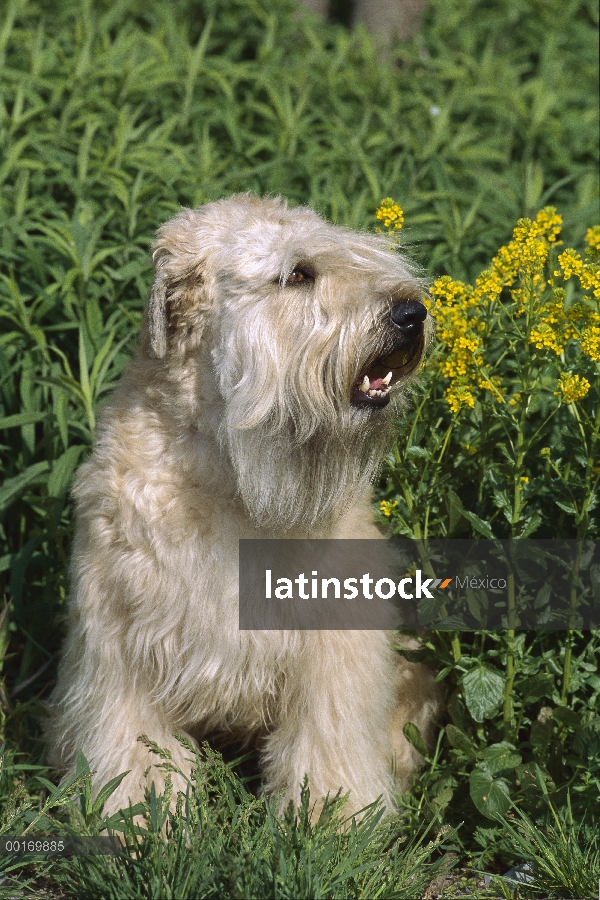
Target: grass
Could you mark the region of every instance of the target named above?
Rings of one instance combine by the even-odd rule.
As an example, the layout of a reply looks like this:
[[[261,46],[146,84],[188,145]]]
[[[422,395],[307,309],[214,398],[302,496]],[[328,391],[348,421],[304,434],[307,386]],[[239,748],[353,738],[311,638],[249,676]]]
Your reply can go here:
[[[546,0],[432,0],[423,30],[413,46],[399,46],[392,61],[380,58],[366,34],[293,17],[289,0],[66,1],[22,0],[5,5],[0,26],[0,216],[0,448],[0,566],[9,605],[0,621],[0,725],[5,743],[0,799],[2,834],[69,827],[94,834],[103,818],[88,796],[78,820],[48,779],[38,720],[55,673],[71,533],[70,480],[92,441],[97,415],[132,349],[151,279],[148,250],[156,227],[178,209],[242,190],[281,193],[346,225],[371,228],[380,198],[392,194],[404,208],[406,241],[429,274],[473,284],[520,218],[550,203],[562,213],[564,244],[578,248],[597,218],[598,166],[596,7],[592,2]],[[521,858],[537,860],[540,889],[579,897],[586,888],[565,882],[564,841],[574,839],[593,869],[600,779],[598,637],[584,633],[482,634],[434,634],[425,650],[449,684],[449,722],[414,791],[402,799],[402,825],[378,822],[375,810],[354,833],[338,838],[331,816],[315,830],[280,820],[239,781],[242,769],[211,762],[209,786],[194,794],[168,845],[157,834],[158,799],[149,806],[149,834],[122,859],[39,863],[18,873],[20,889],[73,892],[78,879],[90,896],[121,887],[132,896],[207,895],[242,896],[422,896],[411,858],[445,894],[460,890],[442,871],[454,852],[458,867],[502,873]],[[380,486],[380,498],[397,503],[410,527],[468,535],[476,522],[519,528],[538,513],[537,535],[597,538],[597,510],[573,506],[593,481],[581,477],[581,453],[566,402],[541,436],[561,450],[549,460],[507,461],[501,450],[506,410],[481,397],[452,417],[442,375],[424,383]],[[499,821],[474,790],[483,777],[523,813]],[[477,710],[472,695],[477,673],[498,684],[511,705]],[[185,852],[181,837],[196,815],[224,852],[220,862],[197,831]],[[507,521],[504,490],[523,476],[538,487],[522,489]],[[423,486],[410,511],[404,508],[406,482]],[[554,889],[539,859],[555,854]],[[598,388],[593,380],[584,409],[598,410]],[[557,367],[548,369],[542,390],[556,390]],[[82,770],[72,790],[84,796],[90,777]],[[566,348],[565,367],[576,371],[576,351]],[[234,816],[245,817],[243,833],[231,827]],[[0,858],[8,877],[15,862]],[[552,505],[554,492],[567,509]]]
[[[145,806],[145,827],[134,823],[131,816],[112,822],[122,839],[122,848],[115,856],[82,856],[54,861],[51,881],[62,897],[124,900],[130,898],[232,897],[316,898],[377,897],[407,898],[422,895],[430,881],[452,869],[452,861],[444,850],[452,843],[448,828],[429,839],[424,831],[409,838],[402,835],[398,817],[382,818],[382,811],[376,804],[368,809],[360,822],[346,823],[341,814],[339,797],[326,803],[317,823],[310,824],[310,796],[305,787],[298,817],[290,810],[282,819],[275,816],[271,802],[248,791],[238,776],[207,746],[204,753],[196,753],[197,763],[186,798],[180,797],[176,816],[169,812],[169,788],[164,797],[157,797],[152,788]],[[82,759],[79,774],[67,789],[49,788],[53,796],[46,802],[44,815],[32,819],[25,810],[10,825],[13,833],[28,833],[27,819],[54,834],[96,834],[107,824],[100,811],[100,803],[91,801],[88,767]],[[12,880],[16,865],[10,858],[4,869],[9,893],[23,880]],[[75,797],[76,805],[55,816],[68,794]],[[42,879],[29,860],[39,886]]]

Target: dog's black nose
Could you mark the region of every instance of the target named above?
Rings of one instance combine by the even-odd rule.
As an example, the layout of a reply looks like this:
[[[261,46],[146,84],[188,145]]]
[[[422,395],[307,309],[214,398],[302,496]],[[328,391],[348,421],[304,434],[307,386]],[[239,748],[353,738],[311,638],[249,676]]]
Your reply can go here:
[[[421,302],[414,300],[402,301],[394,305],[391,311],[391,317],[393,322],[407,338],[413,339],[419,337],[423,328],[423,323],[427,315],[427,309]]]

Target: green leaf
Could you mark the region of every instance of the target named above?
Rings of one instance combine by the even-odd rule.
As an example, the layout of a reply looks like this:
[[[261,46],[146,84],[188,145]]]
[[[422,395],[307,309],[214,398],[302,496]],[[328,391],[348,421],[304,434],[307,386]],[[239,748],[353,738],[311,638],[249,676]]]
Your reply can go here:
[[[494,535],[490,525],[475,514],[467,510],[463,510],[463,514],[468,520],[476,531],[488,539],[494,539]]]
[[[495,778],[478,767],[472,771],[469,780],[470,796],[478,810],[487,818],[496,819],[500,816],[504,816],[508,811],[511,805],[510,791],[507,783],[502,779]]]
[[[464,516],[464,511],[462,503],[459,496],[453,490],[448,490],[446,494],[446,502],[449,518],[449,533],[452,534],[460,521]]]
[[[549,600],[552,593],[552,584],[546,584],[541,587],[536,596],[534,603],[534,608],[539,609],[547,604]]]
[[[81,454],[86,448],[81,445],[72,445],[53,463],[52,470],[48,483],[48,491],[50,496],[55,497],[61,497],[69,487],[72,476]]]
[[[577,511],[572,503],[566,503],[557,499],[553,500],[557,506],[561,509],[570,514],[575,515],[577,514]]]
[[[48,415],[48,413],[42,413],[24,412],[2,418],[0,418],[0,429],[8,429],[14,427],[19,427],[23,425],[36,423],[45,419]]]
[[[521,764],[522,758],[513,745],[504,741],[499,743],[490,745],[478,754],[480,759],[479,768],[489,774],[494,776],[507,773],[511,771]]]
[[[67,418],[68,394],[62,390],[53,391],[55,400],[54,403],[54,408],[62,444],[65,451],[68,447],[68,422]]]
[[[437,810],[442,810],[446,808],[454,796],[454,789],[448,785],[438,794],[435,795],[431,801],[431,805]]]
[[[5,509],[20,496],[23,494],[26,488],[34,484],[46,481],[48,471],[50,467],[49,461],[45,460],[28,467],[25,471],[14,477],[6,480],[0,490],[0,510]]]
[[[105,803],[118,787],[129,772],[129,770],[122,773],[109,781],[100,791],[94,801],[93,806],[93,812],[100,814]]]
[[[595,674],[589,674],[586,678],[587,683],[592,687],[594,691],[600,692],[600,677]],[[2,560],[0,560],[0,572],[2,569]]]
[[[520,539],[524,539],[530,537],[538,528],[542,523],[543,519],[541,515],[536,512],[523,523],[519,536]]]
[[[497,508],[505,510],[509,512],[508,520],[512,521],[512,503],[507,490],[503,490],[495,489],[493,492],[494,503]]]
[[[404,725],[403,732],[405,737],[418,752],[426,759],[428,758],[429,754],[428,749],[419,728],[413,722],[408,722]]]
[[[459,750],[473,760],[475,760],[477,754],[476,747],[468,736],[453,724],[446,725],[446,733],[448,740],[452,747]]]
[[[76,767],[76,771],[75,775],[77,776],[90,774],[90,767],[88,762],[85,756],[82,751],[79,751],[77,755]]]
[[[492,718],[497,712],[502,701],[505,682],[505,678],[498,670],[479,664],[463,676],[462,685],[467,707],[471,715],[476,722],[482,723],[485,718]]]
[[[582,723],[580,715],[574,711],[564,706],[558,706],[553,709],[553,715],[554,719],[575,730],[580,729]]]
[[[416,445],[411,445],[413,446],[408,447],[406,451],[407,456],[413,456],[423,458],[427,458],[431,457],[431,451]]]
[[[538,699],[544,696],[551,696],[554,685],[554,676],[545,674],[540,674],[524,679],[516,685],[516,689],[525,701]]]

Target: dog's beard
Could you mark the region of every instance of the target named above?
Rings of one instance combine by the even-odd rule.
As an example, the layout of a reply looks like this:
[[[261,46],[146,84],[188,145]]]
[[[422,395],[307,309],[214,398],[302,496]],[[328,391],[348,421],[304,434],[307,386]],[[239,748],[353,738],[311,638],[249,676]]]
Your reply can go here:
[[[280,325],[271,330],[264,316],[255,321],[246,313],[243,330],[229,329],[219,356],[220,389],[226,403],[220,436],[235,469],[238,491],[252,520],[259,526],[279,532],[297,530],[326,531],[368,487],[394,437],[394,413],[401,401],[393,402],[385,409],[363,409],[351,404],[352,389],[366,359],[373,358],[381,344],[381,331],[372,327],[374,315],[358,311],[341,323],[321,315],[317,306],[312,306],[299,332],[292,327],[282,334]]]
[[[315,532],[326,531],[346,512],[354,500],[364,494],[380,464],[385,451],[393,444],[394,433],[393,420],[388,411],[359,410],[349,406],[337,416],[336,423],[325,423],[301,444],[295,437],[293,423],[288,421],[288,427],[275,430],[269,427],[229,428],[227,432],[228,449],[236,474],[239,493],[251,518],[258,526],[280,532],[295,530]]]

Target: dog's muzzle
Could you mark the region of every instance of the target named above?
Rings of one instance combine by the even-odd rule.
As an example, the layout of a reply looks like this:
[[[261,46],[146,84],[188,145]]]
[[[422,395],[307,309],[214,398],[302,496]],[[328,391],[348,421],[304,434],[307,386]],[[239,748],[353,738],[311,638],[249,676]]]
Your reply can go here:
[[[415,369],[421,359],[424,343],[424,323],[427,317],[427,309],[419,300],[407,300],[396,303],[391,309],[390,316],[392,326],[382,354],[368,365],[361,373],[354,384],[350,398],[353,404],[381,408],[389,404],[391,387]]]

